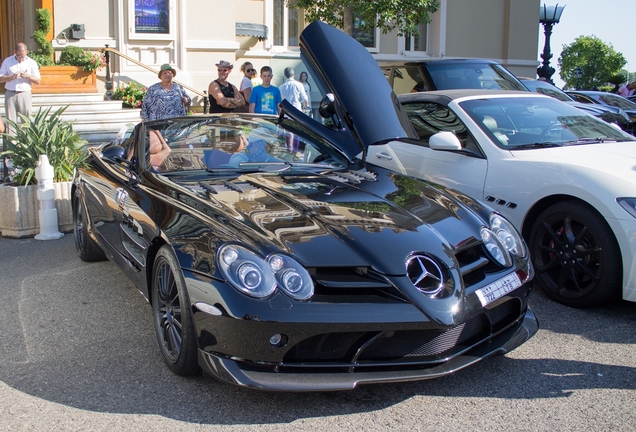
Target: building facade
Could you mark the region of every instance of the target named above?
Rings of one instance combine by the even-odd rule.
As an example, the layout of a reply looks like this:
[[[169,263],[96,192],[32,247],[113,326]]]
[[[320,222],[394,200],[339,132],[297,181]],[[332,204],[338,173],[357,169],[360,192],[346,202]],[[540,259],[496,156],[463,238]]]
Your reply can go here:
[[[71,44],[97,52],[106,45],[116,49],[128,58],[111,55],[111,70],[114,84],[125,81],[137,81],[147,86],[157,81],[157,76],[138,63],[157,69],[164,63],[170,63],[177,70],[178,80],[196,89],[205,90],[216,75],[215,63],[223,59],[236,64],[229,81],[237,85],[242,77],[238,66],[248,60],[258,69],[269,64],[274,70],[274,85],[283,83],[282,69],[289,65],[301,67],[297,39],[305,25],[302,10],[290,9],[284,0],[95,0],[88,2],[65,0],[0,0],[0,50],[3,58],[13,53],[13,46],[20,41],[26,42],[30,50],[37,49],[31,36],[35,28],[35,9],[42,7],[50,8],[53,18],[52,41],[56,52]],[[417,37],[399,37],[396,31],[386,34],[376,31],[362,31],[358,21],[354,22],[354,35],[379,60],[455,57],[472,57],[495,59],[517,75],[536,76],[540,3],[536,0],[440,0],[440,10],[431,16],[430,24],[421,26],[421,34]],[[97,73],[102,92],[105,87],[105,69]]]

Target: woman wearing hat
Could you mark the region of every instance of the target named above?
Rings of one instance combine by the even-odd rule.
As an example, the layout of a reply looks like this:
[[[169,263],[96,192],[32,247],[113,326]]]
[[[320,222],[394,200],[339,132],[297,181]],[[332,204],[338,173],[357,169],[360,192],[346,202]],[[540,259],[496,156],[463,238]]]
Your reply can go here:
[[[232,112],[239,108],[244,108],[245,104],[245,100],[237,88],[226,80],[234,65],[223,60],[215,65],[217,66],[218,78],[209,84],[208,91],[210,106],[209,113],[215,113]]]
[[[160,69],[158,76],[161,81],[149,87],[143,101],[142,106],[141,115],[144,120],[154,120],[172,117],[183,116],[187,114],[186,108],[190,105],[191,99],[186,93],[182,86],[174,82],[173,79],[176,75],[176,70],[168,64],[163,64]]]
[[[172,81],[177,71],[168,64],[163,64],[158,73],[158,77],[161,81],[150,86],[147,91],[142,103],[141,116],[144,121],[148,121],[187,115],[187,107],[191,104],[191,99],[186,93],[182,86]],[[161,165],[170,153],[171,149],[164,138],[158,130],[152,130],[148,132],[149,154],[149,161],[153,169],[157,171],[161,171]]]

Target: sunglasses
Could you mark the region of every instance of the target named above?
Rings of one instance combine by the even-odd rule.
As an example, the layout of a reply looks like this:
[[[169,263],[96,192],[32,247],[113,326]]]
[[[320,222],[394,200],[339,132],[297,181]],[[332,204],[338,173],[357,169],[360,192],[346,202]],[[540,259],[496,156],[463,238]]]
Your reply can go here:
[[[248,73],[252,73],[257,71],[254,69],[247,69],[246,72]]]
[[[218,72],[227,72],[230,70],[228,69],[217,69]]]

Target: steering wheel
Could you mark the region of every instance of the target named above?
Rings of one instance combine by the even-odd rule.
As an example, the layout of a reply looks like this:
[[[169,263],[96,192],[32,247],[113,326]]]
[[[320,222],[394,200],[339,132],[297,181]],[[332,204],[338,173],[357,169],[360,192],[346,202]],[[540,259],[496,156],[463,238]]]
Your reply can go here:
[[[556,124],[552,124],[547,127],[541,132],[540,137],[544,137],[551,133],[551,131],[554,133],[558,133],[560,137],[561,133],[567,129],[562,123],[554,123]]]

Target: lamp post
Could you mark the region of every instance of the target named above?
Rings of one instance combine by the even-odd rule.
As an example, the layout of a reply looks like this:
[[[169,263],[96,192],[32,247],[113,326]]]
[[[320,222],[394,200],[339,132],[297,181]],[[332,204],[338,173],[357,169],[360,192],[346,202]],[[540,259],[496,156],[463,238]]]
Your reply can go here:
[[[575,69],[574,75],[576,79],[576,90],[580,90],[580,81],[583,75],[583,71],[581,67],[579,66],[578,65]]]
[[[543,60],[541,67],[537,68],[537,74],[546,81],[552,84],[554,84],[551,78],[555,71],[555,68],[550,67],[549,62],[552,57],[550,46],[550,38],[553,25],[559,23],[564,6],[555,5],[557,6],[547,6],[544,4],[540,10],[540,23],[544,26],[545,42],[543,52],[540,56]]]

